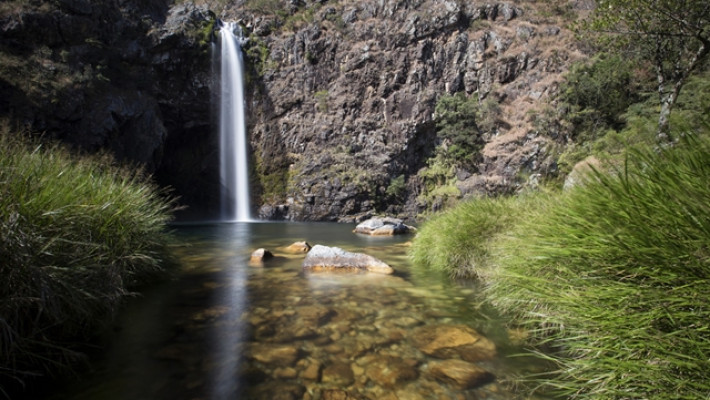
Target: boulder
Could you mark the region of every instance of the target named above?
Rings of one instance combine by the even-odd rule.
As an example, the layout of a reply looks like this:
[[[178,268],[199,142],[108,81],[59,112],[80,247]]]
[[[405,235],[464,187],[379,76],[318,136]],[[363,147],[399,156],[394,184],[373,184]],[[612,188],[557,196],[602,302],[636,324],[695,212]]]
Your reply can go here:
[[[319,245],[315,245],[308,253],[302,264],[302,269],[313,272],[371,272],[387,274],[391,274],[395,271],[389,265],[376,258],[366,254],[349,252],[337,247],[331,247]]]
[[[284,249],[286,252],[296,254],[304,253],[308,253],[311,249],[311,245],[305,241],[297,241],[299,242],[295,242]]]
[[[434,378],[438,380],[455,386],[463,390],[472,389],[491,382],[495,379],[493,374],[474,364],[465,361],[452,359],[453,360],[435,361],[429,362],[429,371]]]
[[[412,232],[416,229],[407,225],[406,225],[399,219],[387,217],[373,217],[357,225],[354,231],[356,233],[366,234],[374,236],[390,236],[398,234],[404,234]]]
[[[496,347],[494,343],[480,334],[472,328],[465,325],[458,324],[454,325],[435,325],[424,326],[415,330],[410,338],[416,348],[426,354],[440,359],[460,358],[467,361],[473,362],[483,360],[489,360],[496,356]]]
[[[263,262],[273,258],[273,254],[269,251],[263,248],[260,248],[251,253],[250,262],[253,264],[263,263]]]

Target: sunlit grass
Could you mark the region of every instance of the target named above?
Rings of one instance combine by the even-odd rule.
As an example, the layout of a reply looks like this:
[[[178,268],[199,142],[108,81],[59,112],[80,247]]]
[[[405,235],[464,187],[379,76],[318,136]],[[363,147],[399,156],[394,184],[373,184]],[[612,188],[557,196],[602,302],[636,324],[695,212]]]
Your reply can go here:
[[[0,136],[0,376],[14,380],[54,372],[72,363],[80,354],[76,352],[74,344],[95,333],[95,328],[113,314],[123,297],[130,293],[130,288],[152,279],[164,272],[165,264],[164,250],[170,236],[165,228],[175,204],[139,171],[113,166],[109,157],[78,157],[56,145],[25,144],[4,131]]]
[[[631,151],[624,168],[611,174],[597,172],[590,183],[557,197],[518,223],[508,237],[501,237],[494,243],[496,268],[490,270],[488,294],[495,304],[532,332],[533,344],[558,364],[558,370],[547,379],[536,382],[557,390],[568,398],[705,399],[710,391],[710,306],[710,142],[706,139],[688,138],[675,147],[667,150]]]
[[[533,195],[525,197],[507,198],[476,198],[461,203],[446,212],[434,215],[423,224],[413,242],[410,255],[414,263],[445,272],[455,278],[479,278],[490,265],[490,242],[497,235],[511,228],[515,221],[520,218],[523,212],[537,200]]]
[[[556,367],[547,374],[524,378],[534,388],[558,392],[562,398],[599,399],[706,399],[710,390],[710,250],[710,138],[691,135],[669,149],[630,150],[625,162],[617,171],[592,171],[584,185],[561,193],[549,192],[517,199],[473,200],[429,220],[421,229],[410,253],[414,262],[458,276],[478,277],[486,284],[485,297],[510,318],[511,324],[527,329],[531,347]]]

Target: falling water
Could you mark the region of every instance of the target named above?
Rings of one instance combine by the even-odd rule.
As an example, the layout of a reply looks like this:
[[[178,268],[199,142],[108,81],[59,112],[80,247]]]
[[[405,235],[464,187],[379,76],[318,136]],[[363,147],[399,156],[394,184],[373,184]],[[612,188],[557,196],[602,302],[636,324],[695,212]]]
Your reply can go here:
[[[234,32],[240,28],[234,22],[223,22],[221,30],[221,87],[220,110],[220,177],[222,190],[221,195],[221,219],[231,221],[250,221],[248,169],[247,158],[247,138],[244,107],[245,109],[243,82],[243,61],[239,37]]]

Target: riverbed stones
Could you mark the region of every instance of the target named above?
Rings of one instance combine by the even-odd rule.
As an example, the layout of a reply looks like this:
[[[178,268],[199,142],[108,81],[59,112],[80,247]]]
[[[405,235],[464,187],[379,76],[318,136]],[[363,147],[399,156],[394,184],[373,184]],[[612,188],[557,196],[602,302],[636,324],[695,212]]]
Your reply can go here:
[[[473,362],[483,360],[489,360],[495,357],[496,353],[496,347],[494,343],[480,334],[475,330],[469,326],[458,324],[450,325],[431,325],[419,327],[415,330],[410,338],[415,347],[424,353],[433,357],[444,359],[449,359],[460,358],[466,361]]]
[[[392,274],[394,271],[389,265],[376,258],[366,254],[349,252],[337,247],[331,247],[320,245],[315,245],[308,253],[302,264],[302,269],[311,272],[371,272],[385,274]]]
[[[418,362],[413,359],[405,359],[394,356],[378,356],[366,366],[365,375],[377,384],[386,387],[393,387],[407,381],[417,379],[419,375],[417,366]]]
[[[365,234],[373,236],[391,236],[399,234],[406,234],[416,230],[412,227],[404,224],[402,220],[388,217],[374,217],[357,225],[354,231],[356,233]]]
[[[355,380],[354,374],[352,369],[348,363],[339,361],[336,361],[324,367],[322,373],[322,382],[342,386],[347,386],[353,383]]]
[[[308,243],[305,241],[298,241],[293,243],[285,248],[284,249],[285,252],[293,254],[304,254],[309,252],[312,246]]]
[[[251,343],[249,347],[249,357],[264,364],[274,364],[282,367],[294,365],[299,357],[299,353],[297,348],[287,345],[278,345],[266,343]]]
[[[429,363],[429,372],[434,378],[445,383],[451,384],[463,390],[475,388],[491,382],[495,379],[494,375],[482,368],[474,364],[460,360],[451,359],[442,361],[433,361]]]

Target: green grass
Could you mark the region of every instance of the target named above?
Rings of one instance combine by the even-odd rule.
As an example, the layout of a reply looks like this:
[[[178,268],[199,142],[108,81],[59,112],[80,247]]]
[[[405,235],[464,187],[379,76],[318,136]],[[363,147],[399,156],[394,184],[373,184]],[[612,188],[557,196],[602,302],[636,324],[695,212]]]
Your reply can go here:
[[[485,297],[516,326],[529,331],[529,343],[541,357],[550,360],[556,367],[547,374],[528,378],[532,388],[558,392],[562,398],[587,399],[707,399],[710,390],[710,236],[710,139],[705,135],[686,137],[669,149],[630,150],[621,168],[611,172],[594,172],[585,185],[562,193],[544,193],[528,198],[527,204],[518,200],[479,200],[462,205],[427,222],[414,242],[411,255],[414,261],[446,270],[452,275],[477,276],[485,282]]]
[[[455,207],[443,213],[436,214],[424,223],[413,241],[410,256],[414,263],[445,272],[454,278],[478,278],[485,274],[491,262],[490,247],[492,239],[509,229],[521,216],[525,209],[536,201],[535,195],[526,197],[506,198],[477,198],[460,203]]]
[[[25,144],[5,131],[0,134],[0,394],[2,382],[21,381],[29,377],[59,372],[82,357],[76,347],[93,334],[99,326],[111,317],[123,298],[136,286],[156,278],[165,272],[164,251],[170,237],[165,228],[175,204],[139,171],[114,166],[108,157],[78,157],[56,145]]]

